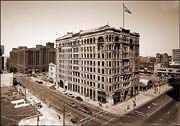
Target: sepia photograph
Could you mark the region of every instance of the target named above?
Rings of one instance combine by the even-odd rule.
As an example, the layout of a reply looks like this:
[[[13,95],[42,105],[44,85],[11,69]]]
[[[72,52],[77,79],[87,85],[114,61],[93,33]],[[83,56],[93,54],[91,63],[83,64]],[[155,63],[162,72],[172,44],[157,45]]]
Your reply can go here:
[[[72,1],[66,0],[58,1],[31,1],[1,0],[1,20],[0,63],[1,107],[0,112],[1,119],[0,124],[3,126],[62,126],[180,126],[180,42],[179,38],[180,18],[180,1],[156,1],[104,0],[96,0]]]

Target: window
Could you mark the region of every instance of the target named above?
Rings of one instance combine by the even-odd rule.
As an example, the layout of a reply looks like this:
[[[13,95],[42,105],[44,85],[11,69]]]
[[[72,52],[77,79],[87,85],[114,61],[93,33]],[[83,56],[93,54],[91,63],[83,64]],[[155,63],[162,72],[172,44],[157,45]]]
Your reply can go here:
[[[100,69],[98,69],[98,73],[100,73]]]
[[[102,69],[102,74],[104,74],[104,69]]]
[[[111,61],[109,61],[109,67],[111,67]]]
[[[104,66],[104,61],[102,61],[102,66]]]
[[[92,65],[92,61],[90,61],[90,65]]]
[[[104,89],[104,84],[100,85],[102,86],[102,89]]]
[[[109,86],[109,91],[111,91],[111,86]]]
[[[102,82],[104,82],[104,77],[102,77]]]
[[[98,76],[98,81],[100,81],[100,76]]]
[[[102,58],[104,59],[104,54],[102,54]]]
[[[100,84],[98,82],[98,88],[100,88]]]
[[[100,54],[98,54],[98,58],[100,58]]]
[[[100,61],[98,61],[98,66],[100,66]]]

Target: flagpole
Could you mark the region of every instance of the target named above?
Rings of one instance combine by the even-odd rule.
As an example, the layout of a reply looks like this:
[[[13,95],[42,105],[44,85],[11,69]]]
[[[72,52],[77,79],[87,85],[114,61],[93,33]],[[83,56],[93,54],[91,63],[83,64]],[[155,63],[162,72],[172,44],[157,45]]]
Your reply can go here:
[[[124,2],[123,4],[123,30],[124,28]]]

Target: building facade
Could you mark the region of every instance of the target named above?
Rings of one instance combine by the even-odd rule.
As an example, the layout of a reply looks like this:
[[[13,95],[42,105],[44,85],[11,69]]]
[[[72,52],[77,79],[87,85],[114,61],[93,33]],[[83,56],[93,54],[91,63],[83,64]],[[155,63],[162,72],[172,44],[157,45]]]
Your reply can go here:
[[[0,45],[0,72],[1,74],[4,67],[4,56],[3,58],[4,51],[4,45]]]
[[[109,103],[114,104],[121,101],[125,100],[132,96],[137,94],[139,81],[139,76],[138,72],[139,68],[138,64],[139,48],[139,33],[131,33],[130,30],[124,29],[117,29],[113,28],[107,25],[101,27],[93,29],[87,30],[81,30],[77,33],[68,33],[61,37],[56,39],[57,58],[56,62],[57,68],[56,74],[58,86],[67,90],[78,93],[95,101],[98,101],[102,103]]]
[[[172,50],[173,54],[172,56],[173,62],[175,62],[176,64],[180,64],[180,49],[174,49]]]
[[[47,44],[46,42],[46,46],[40,45],[36,45],[36,48],[27,48],[26,46],[22,46],[17,48],[13,48],[11,52],[10,53],[10,66],[17,69],[17,71],[22,73],[35,72],[47,72],[48,70],[48,66],[50,62],[55,63],[56,59],[56,49],[54,47],[54,43],[52,43],[48,42]]]
[[[156,64],[159,63],[161,64],[161,67],[167,67],[168,69],[169,66],[169,61],[170,63],[169,58],[169,57],[167,53],[162,54],[158,53],[156,55]]]
[[[139,71],[142,73],[152,73],[153,75],[154,71],[154,65],[156,60],[155,57],[147,57],[139,56]]]
[[[56,65],[52,63],[50,63],[49,66],[48,74],[49,78],[49,80],[53,82],[54,84],[56,81]]]
[[[180,76],[180,69],[178,68],[168,68],[162,67],[158,66],[160,67],[155,67],[155,68],[154,72],[156,76],[160,76],[169,77],[174,76],[179,78]]]
[[[0,79],[1,77],[0,82],[1,87],[9,86],[13,86],[13,73],[4,73],[0,74]]]

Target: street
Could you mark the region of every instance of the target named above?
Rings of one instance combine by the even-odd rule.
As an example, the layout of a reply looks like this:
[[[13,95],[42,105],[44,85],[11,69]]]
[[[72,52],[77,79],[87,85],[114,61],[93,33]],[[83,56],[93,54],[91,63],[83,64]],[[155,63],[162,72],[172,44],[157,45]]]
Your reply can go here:
[[[80,102],[72,98],[66,96],[56,90],[52,90],[49,88],[43,85],[36,84],[36,83],[30,80],[29,80],[22,76],[23,77],[17,77],[18,80],[22,85],[23,86],[29,89],[33,94],[37,96],[43,101],[48,104],[55,109],[60,112],[63,112],[63,101],[66,105],[65,106],[66,109],[65,109],[68,113],[70,112],[77,122],[84,125],[87,123],[90,125],[95,124],[99,125],[103,123],[104,121],[109,120],[113,117],[115,117],[115,115],[113,114],[104,112],[100,109],[89,104],[82,102]],[[73,101],[77,106],[86,106],[91,110],[92,114],[92,115],[86,113],[70,106],[70,105]]]
[[[72,98],[68,97],[61,93],[56,90],[52,90],[47,87],[43,85],[36,84],[36,83],[30,80],[28,80],[24,77],[17,77],[21,84],[26,87],[42,100],[60,112],[63,112],[63,103],[61,102],[65,102],[67,104],[65,107],[67,112],[71,112],[72,115],[75,119],[79,125],[127,125],[125,124],[131,125],[138,124],[149,125],[154,124],[173,125],[177,125],[179,124],[178,120],[180,120],[178,117],[179,113],[179,111],[178,111],[180,107],[178,100],[177,102],[177,97],[179,93],[179,90],[173,91],[175,90],[172,90],[158,97],[144,105],[138,108],[134,108],[134,111],[124,115],[117,115],[109,113],[91,105],[84,102],[80,102]],[[72,103],[73,102],[78,106],[82,105],[88,107],[92,112],[92,114],[88,114],[80,110],[69,105],[69,104]]]

